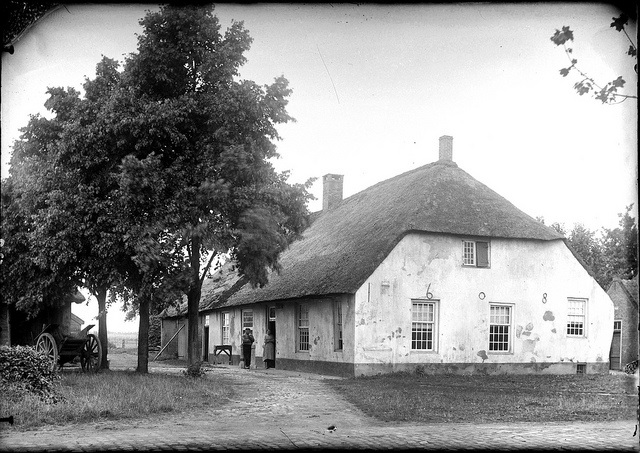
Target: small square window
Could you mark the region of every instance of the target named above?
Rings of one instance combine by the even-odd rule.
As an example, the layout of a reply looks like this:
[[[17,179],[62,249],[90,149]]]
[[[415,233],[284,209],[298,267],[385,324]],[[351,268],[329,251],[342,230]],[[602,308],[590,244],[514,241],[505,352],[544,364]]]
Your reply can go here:
[[[576,367],[576,374],[586,374],[586,363],[578,363]]]
[[[490,261],[490,243],[486,241],[477,241],[463,240],[463,265],[471,267],[489,267]]]

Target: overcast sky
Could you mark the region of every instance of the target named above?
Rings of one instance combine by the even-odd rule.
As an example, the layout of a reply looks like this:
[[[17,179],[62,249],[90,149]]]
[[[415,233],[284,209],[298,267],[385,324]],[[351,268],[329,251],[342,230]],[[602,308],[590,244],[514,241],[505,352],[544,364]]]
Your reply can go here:
[[[519,4],[417,5],[294,4],[217,4],[215,11],[224,31],[233,20],[242,21],[254,40],[240,77],[269,85],[276,76],[285,75],[293,91],[287,111],[298,121],[278,127],[282,139],[277,145],[281,158],[274,164],[279,171],[291,170],[291,183],[318,177],[311,190],[318,199],[309,205],[311,211],[321,210],[322,174],[343,174],[345,198],[381,181],[438,159],[438,137],[453,135],[453,159],[463,169],[533,217],[544,216],[546,223],[583,224],[593,230],[617,227],[618,215],[632,202],[637,219],[637,99],[606,106],[588,96],[579,97],[572,88],[577,79],[560,77],[559,70],[569,65],[566,54],[549,40],[555,30],[567,25],[574,31],[574,54],[580,68],[602,84],[622,75],[634,96],[638,84],[626,37],[609,26],[618,11],[605,4],[555,3]],[[32,113],[45,114],[46,86],[70,86],[80,89],[85,77],[93,78],[101,54],[123,61],[124,55],[137,50],[138,21],[147,9],[158,10],[153,4],[69,5],[54,11],[15,42],[15,54],[2,53],[2,177],[7,177],[11,146]],[[110,331],[119,323],[111,311],[109,317]],[[74,308],[74,312],[88,321],[91,317]],[[635,43],[635,22],[628,31]],[[127,322],[129,331],[138,326]]]

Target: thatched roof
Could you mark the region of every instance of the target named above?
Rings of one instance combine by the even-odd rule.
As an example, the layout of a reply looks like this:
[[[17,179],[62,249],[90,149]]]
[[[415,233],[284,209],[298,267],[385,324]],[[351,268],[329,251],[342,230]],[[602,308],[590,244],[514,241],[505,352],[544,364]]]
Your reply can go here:
[[[247,280],[239,276],[235,265],[232,261],[228,261],[215,271],[211,277],[205,279],[202,286],[202,294],[199,306],[200,312],[209,310],[219,305],[226,303],[229,297],[245,284]],[[187,305],[186,296],[184,296],[180,304],[175,307],[170,307],[162,311],[159,316],[163,318],[173,318],[187,315]]]
[[[480,237],[530,239],[544,241],[562,239],[560,234],[524,213],[508,201],[461,169],[452,161],[437,161],[379,183],[345,199],[333,209],[319,216],[303,234],[301,239],[291,244],[280,258],[281,274],[271,274],[269,283],[263,289],[245,285],[225,301],[214,304],[211,308],[313,296],[355,292],[390,252],[407,232],[428,232]]]

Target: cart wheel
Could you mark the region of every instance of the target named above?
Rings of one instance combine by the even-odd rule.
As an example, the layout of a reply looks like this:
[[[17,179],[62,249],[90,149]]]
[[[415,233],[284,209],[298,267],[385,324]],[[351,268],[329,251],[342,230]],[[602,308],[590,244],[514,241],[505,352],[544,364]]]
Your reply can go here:
[[[58,351],[56,342],[54,338],[51,334],[47,333],[43,333],[37,338],[36,345],[36,351],[44,353],[48,357],[51,362],[51,371],[55,371],[58,365]]]
[[[82,348],[80,358],[82,370],[86,372],[96,372],[100,369],[102,358],[102,349],[101,344],[97,336],[93,334],[89,334]]]

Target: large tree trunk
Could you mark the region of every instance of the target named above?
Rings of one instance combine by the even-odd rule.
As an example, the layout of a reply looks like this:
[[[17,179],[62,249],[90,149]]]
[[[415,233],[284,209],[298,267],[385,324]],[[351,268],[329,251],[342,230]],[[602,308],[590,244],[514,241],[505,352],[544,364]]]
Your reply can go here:
[[[191,270],[191,280],[189,290],[187,295],[188,301],[188,348],[187,355],[188,365],[194,365],[201,361],[201,341],[199,325],[199,304],[201,295],[200,272],[200,240],[197,238],[193,238],[190,258]]]
[[[99,316],[98,320],[99,324],[98,338],[102,347],[102,358],[101,369],[109,369],[108,356],[108,344],[107,321],[106,303],[107,291],[107,287],[101,287],[97,289],[96,298],[98,302],[99,312]]]
[[[148,373],[148,349],[149,327],[149,320],[150,302],[147,297],[142,297],[139,302],[139,315],[140,319],[138,337],[138,363],[136,371],[139,373]]]

